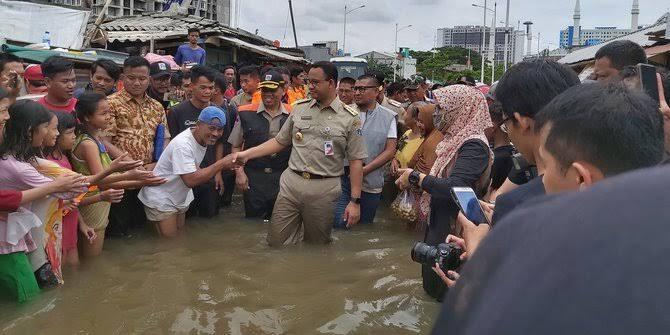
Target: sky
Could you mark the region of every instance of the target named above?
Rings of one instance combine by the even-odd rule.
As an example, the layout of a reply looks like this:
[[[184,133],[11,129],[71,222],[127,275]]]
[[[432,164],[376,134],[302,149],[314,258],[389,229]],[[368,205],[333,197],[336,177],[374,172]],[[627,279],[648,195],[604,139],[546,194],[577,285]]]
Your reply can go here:
[[[400,26],[413,25],[398,33],[398,46],[419,50],[428,50],[434,47],[437,28],[461,25],[482,25],[484,9],[473,7],[473,3],[483,5],[485,0],[296,0],[292,0],[293,4],[298,42],[302,46],[318,41],[338,40],[342,49],[344,9],[345,4],[351,9],[364,5],[366,6],[347,15],[346,51],[355,56],[372,50],[389,52],[393,51],[396,22]],[[540,34],[540,48],[557,49],[560,30],[572,24],[575,0],[540,1],[536,0],[510,0],[510,26],[516,26],[518,21],[533,21],[533,46],[537,47],[537,35]],[[252,32],[258,31],[259,35],[272,40],[279,40],[282,46],[293,47],[294,43],[287,0],[239,0],[239,27]],[[630,28],[632,0],[581,0],[581,25],[583,30],[597,26],[615,26],[621,28]],[[640,8],[639,25],[652,24],[665,12],[670,10],[670,2],[666,0],[639,0]],[[497,25],[504,26],[506,0],[498,0],[497,12]],[[491,14],[487,14],[487,25],[491,24]],[[492,7],[493,0],[488,0],[487,6]]]

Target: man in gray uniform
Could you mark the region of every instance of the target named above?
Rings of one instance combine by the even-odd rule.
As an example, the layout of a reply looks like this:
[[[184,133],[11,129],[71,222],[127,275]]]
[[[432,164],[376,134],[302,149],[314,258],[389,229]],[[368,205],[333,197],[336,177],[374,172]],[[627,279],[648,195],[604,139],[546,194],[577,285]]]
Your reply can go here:
[[[343,219],[349,227],[357,224],[360,218],[360,202],[363,174],[363,160],[367,155],[362,135],[361,122],[357,111],[341,102],[337,97],[337,69],[331,62],[318,62],[313,64],[308,76],[309,89],[313,99],[297,101],[291,114],[276,137],[256,147],[237,153],[236,161],[242,164],[251,159],[270,155],[279,152],[288,146],[292,146],[288,169],[282,174],[279,193],[273,212],[268,235],[268,243],[272,246],[295,244],[302,240],[320,243],[330,242],[334,214],[333,210],[341,192],[340,178],[344,173],[344,161],[348,158],[350,167],[351,199],[344,212]]]

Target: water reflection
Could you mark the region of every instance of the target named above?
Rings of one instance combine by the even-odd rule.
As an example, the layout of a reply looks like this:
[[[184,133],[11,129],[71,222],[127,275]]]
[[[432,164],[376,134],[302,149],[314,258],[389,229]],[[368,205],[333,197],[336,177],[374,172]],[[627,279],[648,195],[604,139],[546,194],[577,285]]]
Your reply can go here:
[[[409,260],[409,250],[415,237],[408,234],[401,223],[389,219],[383,210],[374,226],[358,228],[351,232],[335,232],[335,242],[328,246],[305,245],[279,250],[267,248],[265,241],[266,224],[242,219],[239,208],[235,211],[225,211],[214,220],[190,220],[187,235],[172,241],[160,241],[150,232],[142,232],[133,239],[108,241],[103,257],[66,271],[66,284],[62,288],[44,293],[37,299],[22,306],[0,302],[0,334],[64,333],[147,334],[411,334],[429,332],[439,306],[426,297],[422,291],[418,265]]]

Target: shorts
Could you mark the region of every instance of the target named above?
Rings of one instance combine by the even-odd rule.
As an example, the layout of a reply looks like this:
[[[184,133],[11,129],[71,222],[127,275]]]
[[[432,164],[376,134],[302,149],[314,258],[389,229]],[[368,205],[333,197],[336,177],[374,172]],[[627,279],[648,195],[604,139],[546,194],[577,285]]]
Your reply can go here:
[[[23,252],[17,252],[9,254],[0,254],[0,297],[23,303],[39,294],[40,290],[28,259],[27,255]]]
[[[187,213],[188,207],[181,209],[176,208],[172,210],[168,211],[162,211],[157,209],[144,206],[145,213],[148,221],[158,222],[166,219],[172,216]]]

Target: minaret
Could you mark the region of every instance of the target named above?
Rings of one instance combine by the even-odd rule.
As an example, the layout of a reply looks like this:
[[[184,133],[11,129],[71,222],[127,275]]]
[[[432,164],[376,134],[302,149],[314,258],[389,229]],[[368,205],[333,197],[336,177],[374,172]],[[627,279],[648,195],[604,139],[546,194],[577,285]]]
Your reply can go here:
[[[580,17],[581,19],[580,10],[580,1],[578,0],[576,2],[573,18],[573,37],[571,45],[574,47],[575,46],[579,46],[580,44]]]
[[[633,3],[631,13],[631,30],[634,31],[638,30],[638,19],[640,11],[639,8],[639,2],[638,0],[634,0]]]

